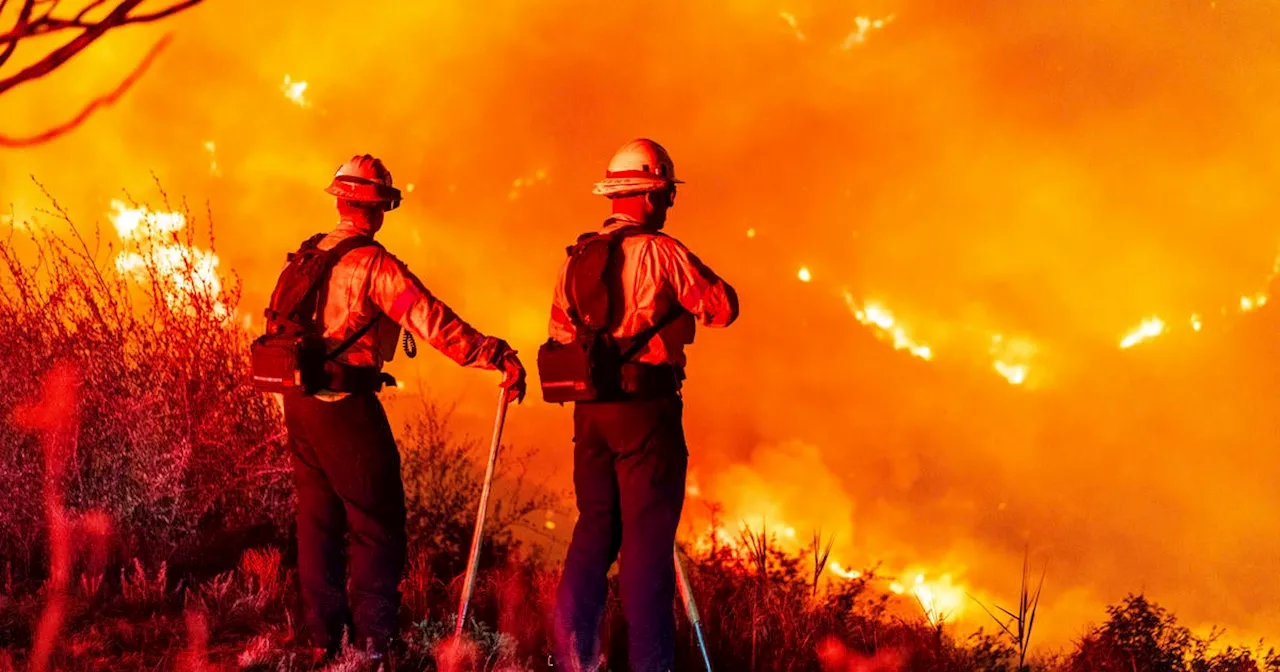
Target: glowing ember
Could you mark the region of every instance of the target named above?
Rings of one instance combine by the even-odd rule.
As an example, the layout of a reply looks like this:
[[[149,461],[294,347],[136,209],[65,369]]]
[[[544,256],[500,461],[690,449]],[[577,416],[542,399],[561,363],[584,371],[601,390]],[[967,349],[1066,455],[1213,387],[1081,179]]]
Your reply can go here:
[[[792,29],[796,38],[803,42],[806,38],[804,34],[800,29],[796,18],[793,14],[783,11],[778,14]]]
[[[1201,318],[1197,315],[1193,314],[1190,319],[1191,326],[1194,331],[1199,332],[1202,327],[1202,323]]]
[[[285,74],[281,89],[285,96],[287,98],[300,107],[307,108],[312,105],[305,95],[309,84],[305,81],[294,81],[289,74]]]
[[[1165,328],[1165,323],[1157,317],[1152,317],[1142,322],[1140,326],[1125,336],[1119,345],[1123,349],[1128,349],[1141,342],[1155,338],[1164,332]]]
[[[807,267],[803,267],[798,270],[797,276],[801,281],[807,283],[812,280],[812,275],[810,271]]]
[[[550,520],[546,520],[544,523],[544,527],[548,530],[552,530],[556,529],[556,525],[554,521]]]
[[[1248,312],[1263,306],[1267,303],[1267,296],[1264,294],[1259,294],[1252,297],[1241,297],[1240,302],[1240,307],[1243,312]]]
[[[910,338],[903,327],[899,325],[892,314],[882,306],[874,302],[867,302],[860,306],[850,293],[846,292],[845,297],[847,304],[857,320],[863,324],[874,328],[876,334],[884,340],[890,341],[896,350],[906,350],[916,357],[930,361],[934,355],[930,347],[916,342]]]
[[[522,190],[533,188],[537,185],[548,181],[548,175],[545,169],[539,169],[530,177],[519,177],[513,180],[511,189],[508,194],[508,199],[513,200],[519,198]]]
[[[864,16],[859,16],[855,18],[856,30],[847,36],[842,46],[842,50],[849,50],[856,46],[865,42],[869,34],[873,31],[882,29],[895,18],[892,14],[884,18],[874,19]]]
[[[408,193],[412,193],[415,189],[415,184],[413,183],[410,183],[406,184],[406,192]]]
[[[749,228],[746,233],[746,234],[748,238],[752,238],[756,237],[756,230],[753,228]]]
[[[117,199],[110,202],[113,212],[107,215],[126,247],[116,258],[116,270],[144,282],[154,278],[160,281],[166,302],[174,306],[192,307],[197,297],[215,300],[211,307],[217,317],[228,318],[226,306],[216,299],[221,293],[221,281],[217,272],[220,261],[215,253],[183,244],[176,235],[187,226],[183,213],[150,211],[146,206],[130,207]]]
[[[209,153],[211,161],[210,166],[210,174],[216,176],[220,176],[221,174],[216,158],[216,144],[212,141],[206,141],[204,144],[204,149]]]

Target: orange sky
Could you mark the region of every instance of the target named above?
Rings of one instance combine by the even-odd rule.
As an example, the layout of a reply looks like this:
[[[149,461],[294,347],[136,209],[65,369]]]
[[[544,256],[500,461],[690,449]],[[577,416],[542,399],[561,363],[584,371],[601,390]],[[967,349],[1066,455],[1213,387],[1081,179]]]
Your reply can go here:
[[[730,331],[702,334],[691,350],[688,425],[694,467],[706,496],[779,509],[791,524],[839,531],[842,563],[953,570],[973,590],[1010,600],[1025,544],[1050,565],[1043,622],[1049,637],[1065,641],[1127,591],[1143,590],[1193,624],[1216,622],[1244,635],[1280,633],[1279,500],[1268,476],[1277,470],[1268,311],[1121,353],[1118,339],[1146,316],[1211,312],[1263,287],[1277,253],[1280,80],[1279,5],[1258,1],[1025,3],[924,0],[592,3],[581,1],[304,3],[211,0],[178,19],[109,36],[45,82],[15,90],[0,107],[0,128],[12,134],[38,131],[114,84],[165,30],[175,43],[125,100],[54,144],[7,154],[0,164],[0,188],[21,219],[42,203],[27,175],[38,177],[81,221],[102,220],[121,189],[154,203],[153,171],[170,194],[213,209],[222,263],[245,281],[245,312],[257,313],[286,251],[333,221],[332,202],[320,191],[342,159],[367,151],[382,156],[400,185],[415,184],[380,236],[441,297],[482,330],[508,337],[530,360],[545,332],[550,287],[566,244],[602,220],[607,204],[589,193],[614,148],[637,134],[655,137],[670,149],[685,180],[669,229],[739,288],[744,316]],[[462,424],[485,432],[494,379],[425,354],[390,370],[444,400],[459,399]],[[568,411],[532,402],[511,417],[512,439],[541,449],[541,466],[567,486]],[[892,350],[853,319],[844,292],[881,301],[937,353],[931,363]],[[986,338],[996,332],[1035,342],[1034,389],[1013,388],[991,370]],[[307,84],[308,107],[296,106],[280,90],[286,74]],[[886,22],[860,32],[858,16]]]

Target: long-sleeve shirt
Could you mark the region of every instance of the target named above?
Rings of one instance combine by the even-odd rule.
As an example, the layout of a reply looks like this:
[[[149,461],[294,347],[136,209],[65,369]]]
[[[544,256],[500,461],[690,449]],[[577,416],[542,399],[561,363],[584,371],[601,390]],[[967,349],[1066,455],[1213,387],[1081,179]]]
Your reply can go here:
[[[348,365],[380,367],[394,358],[402,327],[463,366],[492,370],[496,368],[503,344],[500,339],[484,335],[465,322],[442,301],[433,296],[403,262],[379,246],[366,246],[350,251],[334,266],[329,282],[327,299],[323,310],[324,340],[331,350],[380,314],[384,316],[377,324],[337,357],[337,361]],[[345,222],[319,242],[320,249],[331,249],[344,239],[364,232]]]
[[[635,335],[659,321],[672,310],[682,308],[687,312],[662,329],[636,355],[632,361],[645,364],[669,364],[683,369],[686,363],[685,346],[693,342],[697,324],[712,327],[727,327],[737,319],[739,311],[736,291],[702,262],[677,239],[655,231],[629,235],[621,240],[621,292],[624,303],[619,323],[612,333],[615,338],[624,339]],[[565,285],[566,260],[555,289],[549,330],[551,338],[560,343],[573,342],[577,331],[568,314],[569,306]],[[614,221],[601,231],[606,233],[639,223],[626,217],[615,216]]]

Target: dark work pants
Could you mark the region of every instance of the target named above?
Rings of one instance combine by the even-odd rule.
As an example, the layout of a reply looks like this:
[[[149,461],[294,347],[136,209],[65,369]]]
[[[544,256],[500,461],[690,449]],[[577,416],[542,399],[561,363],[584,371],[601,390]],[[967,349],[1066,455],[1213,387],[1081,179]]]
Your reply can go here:
[[[299,575],[308,628],[314,645],[334,651],[340,646],[343,630],[348,627],[352,643],[361,648],[371,646],[381,651],[398,632],[399,587],[406,551],[404,494],[397,447],[385,412],[374,393],[354,394],[338,401],[328,402],[298,394],[286,394],[284,408],[298,502],[297,523]],[[350,564],[350,583],[345,575]]]
[[[673,559],[673,547],[684,498],[688,455],[682,424],[683,403],[678,396],[663,399],[612,403],[579,403],[575,409],[574,483],[579,517],[575,526],[557,596],[556,628],[561,669],[593,671],[599,658],[598,632],[608,593],[607,572],[619,553],[621,598],[628,628],[628,644],[631,672],[667,672],[673,668],[675,626],[673,604],[676,589]]]

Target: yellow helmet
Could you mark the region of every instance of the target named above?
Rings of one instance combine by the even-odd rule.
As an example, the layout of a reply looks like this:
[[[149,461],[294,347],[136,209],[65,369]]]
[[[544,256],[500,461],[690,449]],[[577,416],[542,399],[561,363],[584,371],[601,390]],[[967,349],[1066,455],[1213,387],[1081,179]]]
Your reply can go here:
[[[634,195],[662,190],[683,182],[675,178],[674,164],[666,149],[651,139],[641,138],[629,142],[616,152],[609,164],[605,179],[596,183],[593,193],[611,198]]]
[[[379,203],[385,211],[393,210],[400,204],[401,192],[392,186],[392,176],[380,160],[368,154],[355,156],[339,167],[331,183],[324,191],[340,199],[362,203]]]

